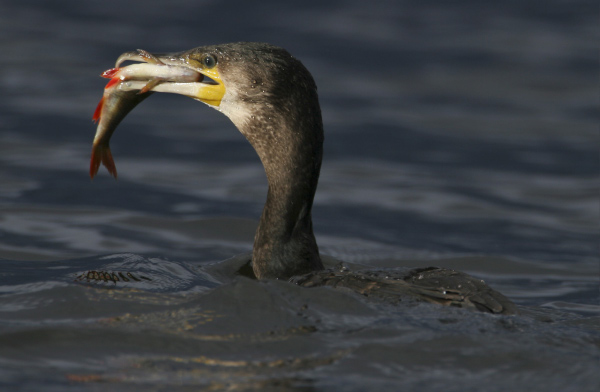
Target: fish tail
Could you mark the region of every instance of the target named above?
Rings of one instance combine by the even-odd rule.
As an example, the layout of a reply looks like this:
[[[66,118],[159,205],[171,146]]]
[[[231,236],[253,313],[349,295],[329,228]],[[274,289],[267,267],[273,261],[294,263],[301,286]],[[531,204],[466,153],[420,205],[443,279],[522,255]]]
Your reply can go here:
[[[90,165],[90,176],[92,180],[97,173],[99,169],[101,163],[106,167],[108,171],[113,177],[117,178],[116,166],[113,159],[112,154],[108,145],[99,143],[93,146],[92,151]]]
[[[90,164],[90,178],[95,178],[93,177],[97,174],[101,161],[100,157],[101,155],[101,145],[94,145],[92,149],[91,159]]]
[[[107,145],[104,149],[103,147],[102,153],[101,160],[102,158],[102,163],[107,169],[110,174],[116,179],[117,177],[117,172],[115,164],[110,149],[111,148]]]

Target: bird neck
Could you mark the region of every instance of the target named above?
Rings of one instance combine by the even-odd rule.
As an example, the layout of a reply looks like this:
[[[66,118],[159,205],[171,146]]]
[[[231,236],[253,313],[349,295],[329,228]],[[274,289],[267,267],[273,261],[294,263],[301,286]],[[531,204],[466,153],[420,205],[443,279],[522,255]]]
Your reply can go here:
[[[288,279],[293,276],[303,274],[323,268],[313,230],[311,212],[321,166],[323,143],[323,130],[320,111],[317,105],[317,113],[303,113],[306,120],[289,125],[289,116],[255,116],[254,121],[249,123],[242,132],[246,136],[257,152],[264,166],[269,186],[266,201],[255,237],[252,260],[254,272],[257,278]]]

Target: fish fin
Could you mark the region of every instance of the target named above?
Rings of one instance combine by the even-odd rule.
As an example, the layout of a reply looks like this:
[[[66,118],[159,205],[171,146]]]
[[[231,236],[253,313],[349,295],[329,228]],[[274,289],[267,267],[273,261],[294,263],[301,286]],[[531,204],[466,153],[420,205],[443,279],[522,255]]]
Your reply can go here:
[[[110,174],[116,179],[117,177],[117,172],[115,164],[113,159],[112,154],[108,145],[107,145],[100,151],[102,152],[101,159],[102,163],[107,169]]]
[[[122,80],[118,77],[114,77],[109,81],[105,87],[105,90],[109,89],[111,87],[116,84],[120,82]]]
[[[119,72],[121,68],[111,68],[111,69],[104,71],[101,75],[101,77],[106,78],[112,78]]]
[[[106,167],[108,171],[113,177],[117,178],[116,166],[113,159],[112,154],[108,145],[104,144],[98,144],[93,146],[92,151],[90,165],[90,176],[92,180],[97,173],[99,169],[101,163]]]
[[[101,162],[101,158],[100,160],[102,146],[100,145],[94,145],[92,149],[90,164],[90,178],[95,178],[93,177],[97,174]]]
[[[142,49],[137,49],[137,53],[149,63],[152,64],[164,65],[164,61],[163,63],[159,58],[148,52]]]
[[[105,99],[103,95],[94,112],[92,119],[97,124],[100,118]]]
[[[100,119],[105,100],[104,94],[97,106],[93,115],[92,120],[97,123]],[[117,77],[113,77],[107,84],[105,88],[105,90],[120,82],[120,79]]]
[[[143,94],[148,92],[158,85],[164,82],[165,80],[159,78],[155,78],[147,83],[138,93],[139,94]]]

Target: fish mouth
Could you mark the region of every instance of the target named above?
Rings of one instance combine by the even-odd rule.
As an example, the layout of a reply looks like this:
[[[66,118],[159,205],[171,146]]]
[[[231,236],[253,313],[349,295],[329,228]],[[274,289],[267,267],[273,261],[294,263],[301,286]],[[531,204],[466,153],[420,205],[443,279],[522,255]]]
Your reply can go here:
[[[138,90],[142,93],[153,91],[183,95],[200,101],[215,108],[219,107],[226,90],[217,64],[212,56],[206,55],[191,54],[187,52],[176,54],[152,54],[144,50],[139,49],[135,51],[123,53],[117,60],[115,68],[104,73],[104,77],[111,78],[114,83],[121,83],[120,90]],[[126,61],[137,62],[124,67],[120,66]]]

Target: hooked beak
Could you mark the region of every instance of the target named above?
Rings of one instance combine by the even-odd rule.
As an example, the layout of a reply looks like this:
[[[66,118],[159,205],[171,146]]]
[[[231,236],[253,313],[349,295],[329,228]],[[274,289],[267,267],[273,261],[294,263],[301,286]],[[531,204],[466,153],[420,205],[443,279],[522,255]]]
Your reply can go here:
[[[211,64],[205,65],[206,61],[186,52],[176,54],[154,55],[142,50],[124,53],[117,59],[116,68],[123,70],[122,74],[127,74],[126,79],[130,81],[125,89],[138,90],[142,93],[151,91],[156,92],[172,93],[186,96],[200,101],[215,108],[219,107],[226,90],[217,65]],[[120,68],[121,64],[126,61],[138,61],[146,63],[154,66],[137,69],[135,64]]]

